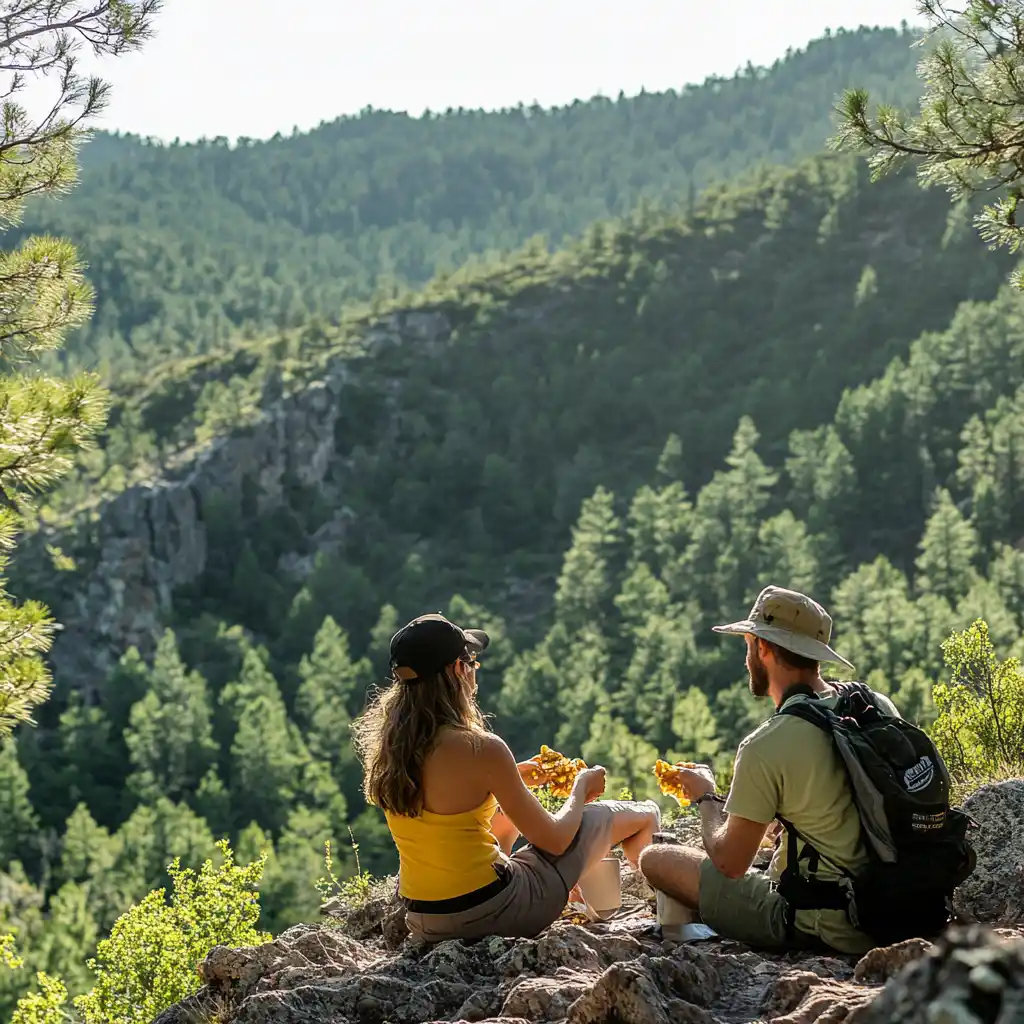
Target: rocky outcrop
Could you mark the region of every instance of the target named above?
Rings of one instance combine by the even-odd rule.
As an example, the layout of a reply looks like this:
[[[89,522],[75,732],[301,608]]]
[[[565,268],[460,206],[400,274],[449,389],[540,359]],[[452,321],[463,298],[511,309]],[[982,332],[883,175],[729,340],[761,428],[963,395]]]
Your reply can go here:
[[[976,926],[965,929],[954,929],[931,950],[896,975],[879,996],[861,1011],[846,1018],[849,1024],[1016,1024],[1024,1020],[1024,940],[1020,931],[1007,930],[991,932]]]
[[[970,837],[978,856],[976,869],[955,894],[954,909],[961,921],[990,924],[1011,925],[1024,922],[1024,826],[1024,779],[1016,779],[981,787],[967,798],[963,809],[979,824]]]
[[[648,889],[625,867],[623,910],[609,922],[585,924],[568,915],[533,940],[493,938],[468,943],[453,941],[430,946],[408,937],[392,885],[381,884],[360,906],[334,904],[326,908],[333,921],[325,927],[298,926],[261,948],[214,949],[199,967],[204,987],[194,996],[160,1015],[156,1024],[186,1024],[213,1018],[221,1024],[416,1024],[459,1021],[504,1024],[916,1024],[1008,1024],[1024,1020],[1024,930],[956,930],[936,944],[916,939],[872,951],[858,961],[841,955],[765,954],[724,939],[684,945],[662,941],[654,926]]]
[[[410,940],[397,954],[343,934],[339,929],[299,926],[261,948],[214,949],[199,968],[205,985],[197,995],[163,1013],[155,1024],[188,1024],[214,1012],[221,1024],[420,1024],[427,1021],[576,1024],[922,1024],[1010,1024],[1024,1019],[1024,940],[1020,933],[954,932],[935,946],[915,941],[873,952],[855,966],[840,956],[763,956],[735,943],[716,941],[694,945],[664,944],[649,934],[649,925],[634,916],[627,925],[579,925],[560,921],[535,940],[488,939],[473,943],[447,942],[431,947]]]
[[[319,378],[302,382],[285,395],[278,381],[267,384],[257,418],[200,450],[181,453],[175,464],[166,465],[161,479],[133,485],[86,517],[72,533],[38,535],[26,544],[22,556],[35,567],[46,564],[45,543],[54,543],[74,554],[81,570],[61,581],[61,593],[46,596],[63,628],[50,655],[58,676],[84,688],[103,679],[125,650],[133,644],[146,654],[152,649],[170,612],[174,590],[200,580],[207,563],[206,513],[215,502],[238,508],[251,499],[258,517],[272,513],[286,502],[290,483],[318,490],[335,514],[313,537],[296,537],[303,550],[282,556],[280,571],[300,577],[310,570],[315,552],[328,551],[342,540],[351,516],[345,505],[345,465],[336,450],[335,426],[353,373],[351,357],[339,356],[330,361]],[[412,343],[427,348],[452,332],[446,317],[437,311],[415,310],[389,315],[367,329],[361,344],[370,359],[381,346]]]

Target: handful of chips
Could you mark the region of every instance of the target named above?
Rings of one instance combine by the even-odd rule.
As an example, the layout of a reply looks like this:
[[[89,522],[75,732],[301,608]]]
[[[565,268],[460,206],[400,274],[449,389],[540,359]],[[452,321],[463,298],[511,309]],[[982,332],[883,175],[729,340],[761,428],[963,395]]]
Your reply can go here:
[[[557,797],[566,798],[570,795],[576,775],[588,765],[581,759],[571,759],[543,744],[535,758],[543,772],[549,776],[551,780],[548,785],[552,794]]]
[[[692,762],[680,762],[674,765],[660,759],[654,764],[653,773],[656,775],[661,793],[675,797],[682,807],[687,807],[690,803],[678,778],[678,768],[695,768],[696,764]]]

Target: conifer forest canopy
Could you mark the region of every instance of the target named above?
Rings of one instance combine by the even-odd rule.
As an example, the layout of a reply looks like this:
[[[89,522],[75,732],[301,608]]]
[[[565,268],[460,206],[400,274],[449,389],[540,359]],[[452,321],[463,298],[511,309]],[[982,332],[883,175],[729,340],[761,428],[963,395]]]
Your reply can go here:
[[[73,128],[48,140],[62,173],[5,220],[4,248],[32,283],[34,307],[66,319],[8,326],[31,365],[5,361],[4,387],[27,423],[56,423],[50,433],[0,427],[35,463],[0,456],[0,545],[11,556],[0,613],[27,630],[32,646],[0,664],[27,697],[0,749],[0,934],[11,931],[30,971],[0,971],[0,1021],[8,1021],[37,969],[61,978],[73,997],[94,985],[86,961],[123,912],[167,881],[171,859],[198,868],[225,837],[243,866],[266,852],[259,925],[271,933],[317,916],[327,840],[340,878],[361,871],[393,873],[397,856],[380,814],[366,806],[348,727],[386,671],[388,639],[405,619],[435,609],[493,636],[480,672],[480,703],[519,756],[548,745],[608,768],[610,792],[660,798],[651,768],[658,757],[707,760],[727,777],[737,744],[767,713],[748,693],[742,644],[709,628],[742,616],[767,582],[812,593],[835,617],[835,646],[911,720],[933,725],[936,685],[950,679],[942,642],[982,618],[1000,659],[1024,655],[1024,311],[1012,242],[970,182],[953,198],[884,159],[886,118],[855,98],[836,116],[843,89],[864,88],[872,102],[920,110],[918,30],[833,32],[773,64],[670,93],[584,100],[559,109],[453,110],[416,117],[376,110],[268,141],[165,143],[100,133],[81,145],[79,183],[64,196],[79,139]],[[938,184],[966,158],[909,121],[889,142],[932,146]],[[145,25],[114,20],[110,45],[143,40]],[[30,275],[44,258],[60,263],[60,286]],[[113,19],[145,5],[108,4]]]

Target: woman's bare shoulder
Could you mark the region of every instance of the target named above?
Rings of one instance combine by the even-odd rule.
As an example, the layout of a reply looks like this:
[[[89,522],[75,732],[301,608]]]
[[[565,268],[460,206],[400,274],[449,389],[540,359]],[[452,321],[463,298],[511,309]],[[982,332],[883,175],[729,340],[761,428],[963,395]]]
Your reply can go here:
[[[509,749],[503,740],[495,734],[480,730],[453,728],[449,727],[442,730],[437,739],[434,751],[443,757],[485,759],[489,761],[509,756]]]

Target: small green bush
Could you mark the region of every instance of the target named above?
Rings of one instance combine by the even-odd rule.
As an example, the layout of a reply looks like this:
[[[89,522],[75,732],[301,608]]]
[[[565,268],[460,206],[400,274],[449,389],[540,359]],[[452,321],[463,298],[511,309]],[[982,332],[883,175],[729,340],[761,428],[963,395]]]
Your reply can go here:
[[[1016,657],[998,661],[985,621],[977,620],[965,631],[953,633],[943,644],[943,652],[951,681],[935,685],[933,696],[937,717],[931,728],[931,734],[959,790],[1002,779],[1024,775],[1024,671]]]
[[[62,981],[40,972],[37,976],[39,990],[20,999],[10,1024],[64,1024],[70,1020],[88,1024],[149,1024],[161,1011],[198,991],[201,981],[196,968],[215,945],[240,946],[266,943],[272,937],[255,929],[260,913],[257,887],[263,872],[264,860],[237,867],[227,840],[218,843],[223,862],[217,865],[208,859],[198,872],[181,868],[178,858],[167,868],[173,886],[169,903],[162,888],[153,891],[116,921],[109,937],[98,944],[96,956],[88,965],[96,980],[91,991],[73,1000],[74,1012],[67,1010],[68,991]],[[23,966],[11,936],[0,937],[0,960],[13,970]]]

